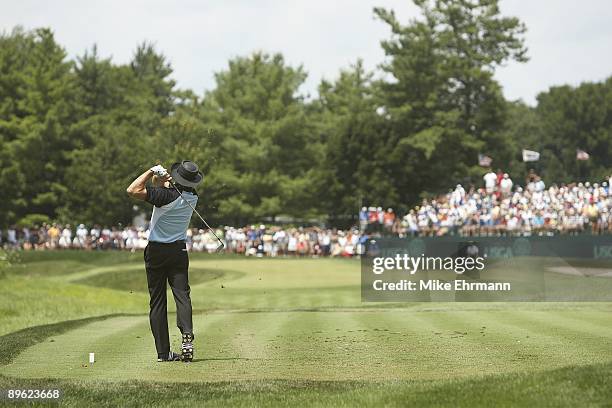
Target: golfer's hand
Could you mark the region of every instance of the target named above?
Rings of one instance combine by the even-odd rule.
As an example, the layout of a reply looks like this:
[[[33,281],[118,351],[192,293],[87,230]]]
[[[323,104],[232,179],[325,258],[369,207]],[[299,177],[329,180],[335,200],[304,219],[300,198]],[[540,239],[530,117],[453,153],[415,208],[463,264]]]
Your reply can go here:
[[[166,184],[164,183],[169,182],[173,179],[172,178],[167,172],[165,175],[160,177],[160,180],[162,184]]]
[[[153,166],[150,170],[151,171],[157,176],[161,178],[165,177],[169,177],[169,175],[167,171],[164,167],[160,165],[155,165],[157,166]]]

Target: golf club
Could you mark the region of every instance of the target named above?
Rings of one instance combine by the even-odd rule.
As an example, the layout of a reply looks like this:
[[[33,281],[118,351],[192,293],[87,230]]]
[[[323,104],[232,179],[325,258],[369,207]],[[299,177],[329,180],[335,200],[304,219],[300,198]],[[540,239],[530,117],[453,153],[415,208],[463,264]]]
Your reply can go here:
[[[224,249],[225,245],[224,243],[217,235],[214,231],[194,207],[189,201],[185,199],[185,200],[191,208],[197,215],[204,224],[210,231],[219,242],[220,245],[217,247],[215,252],[219,252]],[[175,180],[169,180],[169,182],[184,200],[182,193],[177,187],[174,181]]]

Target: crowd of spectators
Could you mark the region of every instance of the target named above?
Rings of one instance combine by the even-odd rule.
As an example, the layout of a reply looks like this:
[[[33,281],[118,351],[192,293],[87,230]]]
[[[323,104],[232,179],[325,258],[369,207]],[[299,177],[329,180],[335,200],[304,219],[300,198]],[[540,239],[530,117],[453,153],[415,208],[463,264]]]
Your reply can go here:
[[[446,194],[433,199],[423,199],[421,204],[411,209],[401,219],[394,216],[391,209],[384,213],[381,208],[361,208],[360,219],[364,231],[382,229],[391,235],[406,236],[433,236],[456,235],[466,236],[529,235],[546,235],[587,233],[596,234],[612,233],[612,193],[610,189],[612,178],[595,183],[585,182],[547,185],[535,172],[530,171],[525,183],[525,187],[516,186],[508,173],[488,171],[484,176],[484,186],[479,188],[471,186],[466,189],[460,183]]]
[[[242,253],[252,256],[284,256],[282,255],[349,257],[360,254],[367,235],[361,234],[357,228],[346,230],[318,228],[319,227],[296,228],[267,227],[263,225],[258,226],[254,225],[246,228],[238,228],[226,227],[224,232],[227,250],[236,253]],[[196,251],[201,249],[196,240],[193,240],[193,246]],[[214,242],[206,249],[211,250],[215,244]]]
[[[359,253],[365,235],[360,234],[357,228],[348,230],[328,229],[315,227],[285,228],[275,226],[254,225],[243,228],[224,227],[215,231],[218,236],[224,237],[227,252],[242,254],[258,257],[263,256],[337,256],[350,257]],[[7,229],[1,241],[6,248],[18,248],[26,250],[80,249],[91,250],[105,250],[110,249],[135,251],[144,249],[148,242],[149,231],[143,227],[138,228],[133,226],[108,228],[95,225],[88,229],[83,223],[74,228],[70,224],[62,225],[54,223],[34,228],[18,228],[14,226]],[[190,251],[201,252],[214,252],[219,243],[210,231],[201,229],[192,228],[187,230],[185,243]]]
[[[478,188],[471,186],[466,189],[460,184],[446,194],[433,199],[423,200],[421,204],[409,210],[403,217],[397,216],[392,208],[363,207],[359,213],[359,226],[346,230],[311,227],[289,228],[276,226],[254,225],[239,228],[229,227],[219,228],[216,233],[224,238],[227,252],[256,256],[339,256],[350,257],[362,253],[364,243],[371,237],[383,235],[404,237],[458,235],[462,236],[537,235],[575,234],[586,232],[594,234],[612,234],[612,193],[610,189],[612,178],[601,182],[563,184],[547,186],[537,174],[530,172],[524,187],[516,186],[507,173],[490,171],[485,174],[483,187]],[[98,225],[89,226],[51,223],[32,228],[12,226],[0,233],[0,247],[30,250],[77,249],[96,250],[101,249],[140,250],[147,246],[148,230],[143,227],[128,226],[106,227]],[[201,229],[188,229],[186,243],[189,250],[197,252],[214,252],[218,244],[212,233]]]

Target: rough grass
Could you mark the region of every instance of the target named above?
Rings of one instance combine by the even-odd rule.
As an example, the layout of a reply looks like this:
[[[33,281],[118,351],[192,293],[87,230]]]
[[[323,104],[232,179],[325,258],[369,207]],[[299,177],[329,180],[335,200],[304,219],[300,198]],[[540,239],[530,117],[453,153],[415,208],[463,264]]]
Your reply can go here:
[[[480,377],[466,380],[447,380],[434,382],[412,381],[401,381],[376,383],[356,381],[240,381],[209,383],[191,383],[187,384],[132,381],[119,383],[102,381],[86,382],[48,379],[18,380],[0,376],[0,388],[29,388],[62,389],[61,406],[72,407],[94,406],[105,407],[139,407],[143,406],[178,407],[209,406],[213,407],[244,406],[324,406],[351,407],[357,406],[424,407],[507,407],[511,406],[548,407],[609,407],[612,400],[612,388],[609,383],[612,373],[612,363],[572,367],[533,373],[523,373]]]

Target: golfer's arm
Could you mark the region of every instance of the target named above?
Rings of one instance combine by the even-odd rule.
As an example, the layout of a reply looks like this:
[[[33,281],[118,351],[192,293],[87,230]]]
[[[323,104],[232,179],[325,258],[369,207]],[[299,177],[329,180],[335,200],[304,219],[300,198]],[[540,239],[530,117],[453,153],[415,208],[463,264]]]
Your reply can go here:
[[[152,178],[153,174],[152,170],[147,170],[137,178],[133,181],[127,189],[127,193],[130,197],[141,200],[145,200],[147,196],[146,184],[148,180]]]

